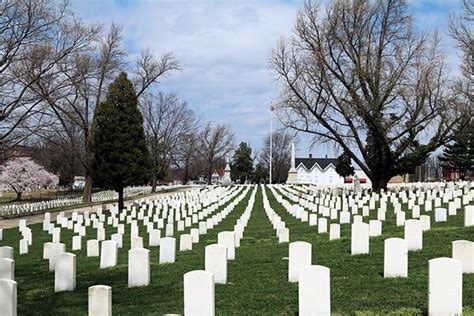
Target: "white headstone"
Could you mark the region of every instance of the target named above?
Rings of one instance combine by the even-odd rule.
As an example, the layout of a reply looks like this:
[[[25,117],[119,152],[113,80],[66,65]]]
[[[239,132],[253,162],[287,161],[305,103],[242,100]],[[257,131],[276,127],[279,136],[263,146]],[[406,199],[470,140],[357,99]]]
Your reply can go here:
[[[213,244],[205,247],[205,271],[209,272],[214,274],[214,279],[215,283],[222,284],[226,284],[227,278],[227,248],[223,246],[217,244]]]
[[[176,239],[172,237],[165,237],[160,240],[159,259],[159,263],[171,263],[175,262],[176,248]]]
[[[73,291],[76,286],[76,255],[69,253],[63,253],[56,256],[55,263],[55,292],[68,291]]]
[[[0,248],[0,258],[8,258],[13,260],[14,258],[14,252],[12,247],[8,246],[3,246],[1,247]]]
[[[289,229],[285,227],[284,228],[280,228],[278,229],[278,233],[279,243],[285,243],[289,242]]]
[[[382,234],[382,222],[378,220],[370,220],[369,223],[369,235],[370,237],[374,237],[381,236]]]
[[[364,222],[352,223],[351,236],[351,255],[364,254],[369,254],[369,224],[363,223]]]
[[[318,233],[327,233],[328,231],[327,218],[321,217],[318,221]]]
[[[195,228],[192,228],[190,231],[190,235],[191,233],[193,243],[199,243],[199,229]]]
[[[234,232],[228,231],[218,232],[218,244],[227,248],[227,256],[228,260],[234,260],[235,258],[235,239]]]
[[[408,277],[408,248],[407,241],[403,239],[399,238],[389,238],[384,241],[384,278],[401,277]]]
[[[465,206],[464,217],[464,224],[466,227],[470,226],[474,226],[474,205],[467,205]]]
[[[214,281],[214,277],[212,273],[199,270],[184,273],[184,314],[187,316],[211,316],[215,315],[215,298],[214,294],[215,288]]]
[[[340,224],[335,223],[331,223],[330,225],[329,240],[335,240],[340,239]]]
[[[452,242],[452,258],[458,260],[462,262],[462,267],[463,273],[469,274],[474,272],[474,242],[465,240],[457,240]]]
[[[150,283],[150,265],[149,250],[144,248],[131,248],[128,253],[128,287],[135,287],[148,286]]]
[[[443,222],[447,221],[447,210],[444,208],[436,208],[435,211],[435,222]]]
[[[111,240],[115,241],[117,244],[118,248],[122,248],[123,244],[123,235],[120,233],[116,233],[111,235]]]
[[[65,244],[61,243],[51,243],[51,245],[49,249],[48,260],[49,258],[49,269],[50,271],[54,271],[55,269],[57,256],[66,252],[66,248]]]
[[[8,279],[13,280],[15,279],[14,275],[15,267],[14,260],[7,258],[0,258],[0,279]]]
[[[151,229],[149,233],[149,246],[151,247],[155,246],[159,246],[160,244],[161,235],[161,231],[158,229]]]
[[[299,294],[299,315],[303,316],[318,315],[331,315],[330,274],[330,269],[326,267],[318,265],[311,265],[300,269]]]
[[[88,316],[112,316],[112,289],[110,286],[100,285],[96,285],[88,288]]]
[[[100,260],[100,268],[103,269],[116,266],[117,265],[118,249],[118,243],[112,240],[106,240],[108,241],[103,241],[101,245]]]
[[[143,238],[138,236],[135,236],[131,237],[131,248],[143,248]]]
[[[21,239],[19,243],[19,254],[22,255],[24,254],[28,254],[28,240],[24,239]]]
[[[12,280],[4,279],[0,279],[0,315],[11,316],[17,316],[17,282]]]
[[[416,250],[420,250],[422,249],[423,241],[423,234],[422,225],[420,220],[412,219],[405,221],[404,236],[404,238],[407,242],[408,250],[411,251]]]
[[[428,315],[462,315],[462,262],[458,260],[450,258],[437,258],[435,259],[429,260],[429,292]]]
[[[166,237],[172,237],[174,233],[174,225],[171,223],[166,225],[166,229],[165,233]]]
[[[288,274],[288,278],[289,282],[299,282],[299,274],[301,269],[305,267],[310,266],[312,262],[312,246],[309,242],[297,241],[289,244],[289,257]]]
[[[72,241],[72,250],[74,251],[81,250],[82,242],[81,243],[82,237],[80,236],[73,236]]]
[[[192,250],[192,244],[193,244],[192,240],[192,236],[189,234],[184,234],[180,235],[180,248],[179,246],[180,251],[187,251]]]
[[[405,212],[401,211],[398,211],[396,214],[396,226],[399,227],[400,227],[404,225],[406,216],[405,217]]]
[[[95,239],[93,239],[87,241],[87,257],[98,257],[99,255],[99,241]]]
[[[421,223],[423,232],[424,231],[426,231],[430,230],[431,226],[431,217],[428,215],[421,215],[420,218]]]

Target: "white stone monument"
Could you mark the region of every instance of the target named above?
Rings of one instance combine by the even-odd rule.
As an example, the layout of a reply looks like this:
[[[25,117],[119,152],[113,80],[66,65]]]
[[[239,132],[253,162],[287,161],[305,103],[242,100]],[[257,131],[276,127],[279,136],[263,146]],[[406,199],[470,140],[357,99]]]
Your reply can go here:
[[[286,183],[289,184],[295,184],[299,183],[298,174],[295,164],[295,146],[294,142],[292,142],[291,155],[291,167],[288,172],[288,177]]]
[[[230,176],[231,171],[230,164],[230,158],[228,153],[226,156],[226,165],[224,171],[223,179],[221,184],[228,185],[232,183],[231,178],[231,174]]]

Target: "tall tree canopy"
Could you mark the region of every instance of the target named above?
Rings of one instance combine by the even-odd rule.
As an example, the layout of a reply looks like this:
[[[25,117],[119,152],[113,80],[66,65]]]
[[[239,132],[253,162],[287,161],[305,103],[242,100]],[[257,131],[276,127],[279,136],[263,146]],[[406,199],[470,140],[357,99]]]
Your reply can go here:
[[[235,151],[232,161],[231,166],[231,177],[234,181],[238,180],[242,185],[247,180],[251,180],[253,176],[253,163],[252,150],[250,146],[245,142],[241,142],[238,147]]]
[[[446,145],[444,150],[443,155],[440,159],[446,167],[454,168],[459,170],[459,176],[461,180],[464,180],[466,176],[469,171],[473,171],[474,167],[474,121],[471,120],[470,124],[466,126],[459,131],[457,135],[452,142]]]
[[[285,126],[314,135],[316,140],[332,142],[349,154],[351,158],[371,179],[374,190],[384,189],[393,175],[411,172],[428,157],[430,153],[449,141],[454,136],[453,127],[466,118],[469,104],[458,102],[457,95],[450,93],[444,62],[446,58],[436,35],[431,36],[414,30],[412,17],[406,0],[353,0],[332,0],[323,12],[318,5],[310,1],[299,11],[293,36],[288,40],[282,40],[271,56],[271,62],[282,87],[279,116]]]
[[[92,166],[94,174],[94,183],[98,186],[105,189],[113,189],[119,193],[119,209],[124,208],[123,191],[126,186],[146,184],[150,177],[150,159],[146,143],[143,125],[143,118],[138,108],[138,102],[135,90],[131,81],[127,79],[126,73],[121,72],[118,77],[109,87],[108,93],[105,101],[99,104],[93,124],[93,157]]]
[[[224,124],[220,124],[214,127],[209,121],[204,127],[198,137],[198,145],[196,149],[199,157],[206,168],[205,172],[208,179],[208,183],[211,183],[212,173],[218,162],[225,158],[225,157],[232,149],[234,142],[234,136],[229,126]]]
[[[177,166],[179,157],[182,151],[183,146],[187,146],[187,140],[197,131],[197,122],[193,111],[188,107],[186,102],[179,100],[175,94],[166,94],[160,93],[156,95],[149,94],[141,104],[145,122],[145,130],[147,142],[151,158],[152,178],[152,192],[155,192],[157,181],[163,179],[167,174],[172,165]]]
[[[351,163],[351,159],[349,154],[347,152],[343,152],[337,159],[337,161],[336,172],[343,177],[347,177],[353,175],[354,173],[354,168]]]

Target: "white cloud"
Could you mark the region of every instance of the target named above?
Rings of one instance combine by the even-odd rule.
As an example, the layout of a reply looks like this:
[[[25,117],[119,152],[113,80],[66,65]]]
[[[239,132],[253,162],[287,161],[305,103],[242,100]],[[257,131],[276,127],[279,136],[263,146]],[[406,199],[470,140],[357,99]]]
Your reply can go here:
[[[186,1],[181,0],[73,0],[73,6],[80,15],[90,21],[100,21],[104,23],[116,22],[123,25],[126,43],[131,53],[136,53],[141,49],[148,48],[155,52],[174,51],[184,70],[161,82],[160,89],[175,92],[188,102],[198,115],[203,115],[207,119],[230,124],[236,132],[238,140],[248,141],[259,148],[263,137],[268,132],[269,116],[268,109],[271,100],[276,97],[276,87],[268,66],[268,55],[280,37],[291,33],[297,10],[303,5],[303,0],[290,1],[280,0],[239,1],[199,0]],[[447,12],[438,10],[425,10],[427,1],[413,0],[409,2],[417,13],[419,26],[425,29],[439,27],[442,33],[446,27]],[[448,62],[456,61],[455,54],[450,48]],[[444,1],[434,0],[429,7],[440,6]],[[322,147],[317,152],[332,152]],[[305,155],[307,150],[303,148]]]

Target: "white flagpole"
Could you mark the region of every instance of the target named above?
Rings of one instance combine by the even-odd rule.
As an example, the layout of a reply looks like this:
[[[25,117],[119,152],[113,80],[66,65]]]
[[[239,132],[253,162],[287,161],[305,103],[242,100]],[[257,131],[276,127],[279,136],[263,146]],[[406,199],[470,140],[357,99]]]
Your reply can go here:
[[[272,126],[273,118],[273,107],[271,103],[270,106],[270,150],[269,173],[269,184],[272,184],[272,142],[273,130]]]

